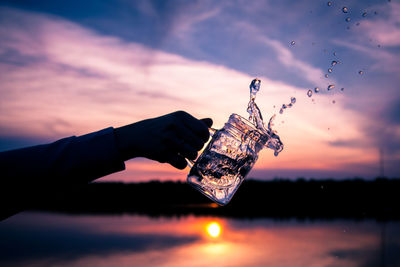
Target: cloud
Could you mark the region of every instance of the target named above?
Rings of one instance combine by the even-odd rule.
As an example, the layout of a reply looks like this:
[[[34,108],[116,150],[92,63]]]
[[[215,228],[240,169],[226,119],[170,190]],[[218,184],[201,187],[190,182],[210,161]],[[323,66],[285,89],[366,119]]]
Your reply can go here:
[[[278,60],[285,66],[288,68],[292,68],[296,69],[296,71],[300,72],[300,76],[303,76],[307,80],[313,84],[317,85],[321,83],[321,77],[323,77],[324,73],[321,69],[316,68],[305,62],[296,58],[290,50],[286,46],[282,45],[279,41],[270,39],[266,37],[263,37],[262,40],[268,45],[273,48],[277,55]]]
[[[247,117],[246,108],[249,97],[248,86],[253,77],[247,74],[225,66],[205,61],[194,60],[110,35],[105,35],[71,21],[53,16],[7,8],[0,8],[0,85],[0,137],[15,137],[31,139],[52,140],[70,135],[78,135],[110,126],[118,126],[181,109],[188,111],[197,117],[213,117],[216,128],[221,128],[231,113],[238,113]],[[295,106],[276,118],[275,126],[285,145],[285,149],[278,158],[273,157],[271,151],[263,150],[255,168],[266,169],[340,169],[352,157],[366,164],[375,164],[376,158],[374,145],[362,147],[346,147],[332,146],[331,142],[341,136],[343,140],[367,140],[361,131],[363,116],[345,106],[345,96],[338,93],[321,92],[313,102],[305,94],[306,88],[298,87],[261,75],[262,87],[256,100],[266,119],[279,111],[280,105],[289,103],[291,95],[297,98]],[[280,62],[288,69],[293,68],[312,83],[317,83],[323,71],[298,58],[278,40],[261,36],[259,42],[272,48]],[[184,173],[154,162],[135,160],[128,164],[128,171],[106,178],[128,180],[136,176],[138,180],[152,179],[161,176],[173,179],[184,179]],[[211,12],[194,19],[194,23],[207,20],[217,14]]]
[[[400,46],[400,3],[392,1],[388,6],[378,6],[377,8],[378,10],[388,14],[382,18],[380,17],[376,19],[372,20],[368,20],[362,23],[359,27],[366,31],[368,37],[372,39],[377,41],[380,45],[385,46],[394,46],[392,47]]]

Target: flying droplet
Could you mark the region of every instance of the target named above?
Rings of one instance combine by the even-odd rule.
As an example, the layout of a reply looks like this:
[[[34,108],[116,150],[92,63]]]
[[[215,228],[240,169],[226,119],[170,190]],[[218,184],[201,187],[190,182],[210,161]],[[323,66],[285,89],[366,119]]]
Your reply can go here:
[[[341,91],[344,91],[345,88],[344,89],[342,86]]]
[[[374,11],[374,15],[377,15],[379,13],[376,11]]]
[[[328,68],[328,72],[331,73],[332,73],[332,68]]]
[[[378,44],[377,47],[380,48],[381,46],[382,45]]]
[[[314,90],[315,93],[319,93],[320,90],[319,87],[315,87]]]
[[[296,45],[295,44],[295,41],[291,41],[290,44],[292,46]]]
[[[359,26],[361,24],[358,22],[357,21],[356,26]]]
[[[279,112],[281,114],[283,114],[283,109],[281,108]]]
[[[282,104],[282,109],[286,109],[287,107],[287,105],[286,104]]]
[[[349,18],[348,16],[345,20],[346,22],[350,22],[351,20],[350,16]]]
[[[365,74],[364,73],[361,69],[358,73],[361,75]]]
[[[308,90],[307,92],[307,96],[310,97],[312,96],[312,90]]]
[[[334,66],[339,62],[335,61],[332,61],[331,64],[333,66]],[[334,54],[335,55],[336,55],[335,51]]]
[[[334,50],[333,55],[336,56],[336,52]]]
[[[343,13],[348,13],[348,8],[347,7],[343,7],[342,9]]]
[[[331,90],[335,88],[335,85],[332,84],[328,86],[327,89],[327,90]]]
[[[330,1],[328,2],[327,3],[328,6],[332,6],[332,2]]]
[[[366,17],[367,16],[367,12],[363,12],[362,15],[362,17]]]
[[[290,103],[286,106],[289,108],[290,108],[294,105],[291,103]]]
[[[295,97],[291,97],[291,103],[294,104],[296,103],[296,98]]]

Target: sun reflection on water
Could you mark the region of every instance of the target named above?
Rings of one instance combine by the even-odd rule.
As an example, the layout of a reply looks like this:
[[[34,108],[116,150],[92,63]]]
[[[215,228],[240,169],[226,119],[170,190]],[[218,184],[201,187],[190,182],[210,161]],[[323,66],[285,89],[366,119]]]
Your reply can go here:
[[[221,232],[221,227],[219,223],[215,222],[212,222],[207,225],[206,230],[209,236],[213,237],[214,238],[218,238],[220,236]]]

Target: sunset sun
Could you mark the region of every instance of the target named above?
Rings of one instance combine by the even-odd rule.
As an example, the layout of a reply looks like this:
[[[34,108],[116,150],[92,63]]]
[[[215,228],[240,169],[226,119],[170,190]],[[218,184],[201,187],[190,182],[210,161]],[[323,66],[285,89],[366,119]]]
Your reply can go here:
[[[208,235],[209,235],[214,238],[216,238],[220,235],[221,231],[221,227],[217,222],[213,222],[207,225],[207,231]]]

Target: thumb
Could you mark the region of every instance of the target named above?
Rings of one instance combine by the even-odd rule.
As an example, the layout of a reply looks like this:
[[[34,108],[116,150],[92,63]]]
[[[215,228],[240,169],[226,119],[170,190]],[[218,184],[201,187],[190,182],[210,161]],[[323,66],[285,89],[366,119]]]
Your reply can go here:
[[[209,129],[212,125],[213,123],[213,122],[211,118],[205,118],[200,120],[202,121],[202,122],[206,124]]]

